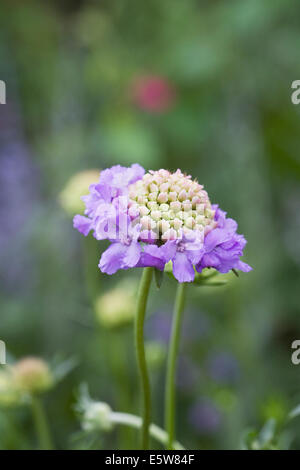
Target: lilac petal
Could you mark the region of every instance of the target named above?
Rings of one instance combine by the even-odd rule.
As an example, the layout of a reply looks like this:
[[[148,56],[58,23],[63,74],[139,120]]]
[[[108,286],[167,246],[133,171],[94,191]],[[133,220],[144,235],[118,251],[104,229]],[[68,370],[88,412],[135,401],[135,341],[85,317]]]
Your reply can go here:
[[[172,240],[167,242],[163,245],[159,247],[156,245],[149,245],[144,247],[144,252],[150,255],[159,259],[165,263],[169,262],[175,255],[177,246],[175,241]]]
[[[176,240],[170,240],[160,247],[159,248],[161,255],[166,263],[173,259],[176,253],[177,247],[177,245]]]
[[[235,269],[237,269],[244,272],[249,272],[253,270],[253,268],[247,264],[241,261],[237,261],[239,262],[237,263]]]
[[[211,267],[217,269],[220,267],[220,263],[221,264],[219,259],[215,254],[211,253],[209,254],[205,254],[201,260],[200,263],[197,264],[196,267],[197,272],[201,273],[204,268]]]
[[[220,209],[218,205],[214,205],[213,204],[212,209],[216,211],[215,215],[215,219],[218,223],[218,227],[223,228],[225,224],[226,219],[226,215],[227,213]]]
[[[132,163],[131,168],[133,171],[132,177],[131,178],[129,182],[129,184],[131,184],[137,181],[143,177],[145,173],[145,170],[141,165],[137,164],[133,164]]]
[[[203,255],[203,249],[197,248],[199,249],[191,250],[186,250],[185,252],[190,262],[194,265],[196,265],[201,259]]]
[[[136,266],[140,258],[141,252],[141,247],[139,243],[137,242],[133,242],[128,246],[127,247],[123,260],[124,265],[130,268]]]
[[[175,257],[173,261],[173,273],[175,277],[180,283],[187,282],[193,282],[195,274],[194,269],[192,264],[187,257],[185,253],[179,252],[177,252]]]
[[[232,234],[231,234],[224,229],[216,228],[210,232],[206,235],[204,245],[205,243],[205,248],[206,252],[209,252],[213,250],[216,246],[228,241],[232,239]]]
[[[151,244],[155,243],[158,238],[158,237],[157,233],[151,230],[142,230],[140,233],[140,241],[144,242],[145,243]]]
[[[170,257],[175,255],[176,249],[176,243],[172,242],[166,243],[160,247],[156,245],[152,244],[144,246],[144,251],[142,252],[140,260],[137,266],[142,267],[155,267],[160,270],[164,269],[165,265],[170,259]]]
[[[142,251],[139,262],[137,263],[136,267],[154,267],[161,271],[163,271],[165,266],[165,262],[159,258],[155,257],[148,253]]]
[[[231,233],[231,234],[237,231],[238,227],[238,226],[237,222],[233,219],[230,218],[225,220],[224,229]]]
[[[102,255],[98,266],[99,266],[100,270],[105,273],[110,275],[113,274],[120,269],[124,268],[123,258],[126,253],[128,247],[119,243],[112,243],[108,248]]]
[[[111,190],[109,186],[104,184],[97,184],[95,188],[103,200],[104,202],[109,203],[111,202],[112,195]]]
[[[85,236],[87,236],[89,233],[92,227],[92,221],[88,218],[84,216],[78,215],[76,215],[73,220],[73,226],[81,233]]]
[[[197,264],[200,260],[203,255],[204,251],[203,242],[202,238],[197,237],[192,241],[188,241],[184,243],[183,242],[184,249],[185,247],[185,252],[188,257],[188,258],[192,264]]]

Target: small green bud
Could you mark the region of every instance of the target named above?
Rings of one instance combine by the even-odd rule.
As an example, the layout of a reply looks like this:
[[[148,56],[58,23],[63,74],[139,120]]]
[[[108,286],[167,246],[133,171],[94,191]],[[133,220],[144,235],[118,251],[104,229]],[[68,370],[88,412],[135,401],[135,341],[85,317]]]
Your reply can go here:
[[[103,402],[92,402],[87,405],[82,420],[82,426],[84,430],[89,432],[92,431],[102,430],[103,431],[109,431],[113,429],[113,424],[111,421],[111,415],[112,411],[109,405]]]

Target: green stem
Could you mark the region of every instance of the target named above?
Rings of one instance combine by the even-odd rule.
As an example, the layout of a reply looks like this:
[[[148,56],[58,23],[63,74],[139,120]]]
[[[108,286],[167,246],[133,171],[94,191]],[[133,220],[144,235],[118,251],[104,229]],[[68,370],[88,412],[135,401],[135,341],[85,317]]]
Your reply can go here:
[[[142,419],[138,416],[126,413],[112,412],[110,419],[112,423],[129,426],[135,428],[140,429],[142,426]],[[168,434],[161,428],[154,424],[150,424],[149,429],[150,435],[159,442],[165,446],[168,442]],[[185,450],[183,446],[179,442],[175,441],[173,443],[173,448],[176,450]]]
[[[142,449],[149,449],[149,429],[151,413],[151,398],[150,385],[145,355],[144,340],[144,321],[147,301],[153,272],[153,268],[146,267],[143,271],[142,277],[140,282],[137,301],[137,306],[135,322],[135,332],[136,348],[137,360],[140,374],[143,393],[143,413],[142,436]]]
[[[53,450],[53,445],[47,420],[43,405],[41,399],[35,395],[33,395],[31,405],[32,403],[32,408],[33,416],[35,423],[37,434],[39,438],[40,442],[40,450]]]
[[[172,328],[169,347],[167,363],[167,370],[165,394],[165,428],[169,436],[168,443],[168,449],[172,451],[175,432],[175,390],[176,368],[178,352],[179,348],[180,332],[182,320],[182,314],[184,309],[185,297],[185,291],[186,285],[183,283],[178,284],[176,295],[173,317]]]

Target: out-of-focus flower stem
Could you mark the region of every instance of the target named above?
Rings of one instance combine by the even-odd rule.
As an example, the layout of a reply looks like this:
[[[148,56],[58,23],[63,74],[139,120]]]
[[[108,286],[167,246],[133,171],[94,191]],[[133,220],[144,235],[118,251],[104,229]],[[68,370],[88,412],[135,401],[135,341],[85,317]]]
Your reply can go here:
[[[140,429],[142,426],[142,419],[138,416],[126,413],[112,412],[111,417],[111,422],[116,424],[129,426],[135,428]],[[151,436],[163,445],[167,445],[168,441],[168,434],[161,428],[154,424],[150,424],[149,428],[149,432]],[[178,441],[174,441],[171,447],[175,450],[184,450],[184,448]]]
[[[54,448],[49,428],[48,423],[43,404],[40,398],[36,395],[32,395],[31,403],[34,421],[35,422],[36,430],[40,443],[40,450],[53,450]]]
[[[92,306],[94,304],[95,300],[99,294],[101,285],[101,275],[102,275],[97,266],[97,263],[95,263],[95,259],[98,255],[98,245],[96,240],[90,235],[84,240],[84,246],[85,278],[87,293],[89,300]]]
[[[145,355],[144,338],[144,321],[148,296],[154,268],[148,267],[143,270],[142,278],[140,282],[137,301],[137,305],[135,321],[135,331],[136,349],[137,359],[141,380],[143,395],[143,413],[142,436],[142,448],[146,450],[149,448],[149,430],[151,414],[151,397],[150,384]]]
[[[172,326],[167,363],[167,370],[165,394],[165,428],[168,434],[168,449],[170,450],[174,449],[173,445],[175,430],[175,390],[176,368],[180,337],[180,333],[182,321],[182,316],[185,302],[186,284],[184,283],[179,283],[177,289],[174,309]]]

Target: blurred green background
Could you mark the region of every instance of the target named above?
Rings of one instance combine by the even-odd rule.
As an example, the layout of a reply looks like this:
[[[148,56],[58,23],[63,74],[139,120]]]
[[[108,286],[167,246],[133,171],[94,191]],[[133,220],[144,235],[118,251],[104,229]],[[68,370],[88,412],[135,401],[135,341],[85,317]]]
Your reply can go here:
[[[115,410],[139,413],[140,393],[135,360],[132,325],[110,325],[96,315],[90,300],[103,295],[127,279],[137,282],[141,273],[137,270],[106,277],[96,269],[104,243],[84,238],[72,228],[72,218],[62,208],[58,197],[73,174],[85,170],[138,162],[147,169],[180,168],[204,184],[213,203],[217,203],[239,222],[239,231],[249,240],[244,258],[255,270],[237,279],[229,274],[226,288],[189,288],[178,371],[178,437],[187,448],[238,449],[248,428],[259,429],[269,418],[275,418],[279,430],[290,410],[300,402],[300,368],[291,363],[291,342],[300,338],[299,297],[300,243],[300,169],[299,140],[300,108],[291,103],[291,82],[299,78],[300,4],[295,0],[185,0],[137,0],[69,1],[3,0],[0,6],[0,78],[7,84],[7,105],[0,105],[0,338],[6,342],[10,362],[32,354],[47,359],[76,357],[79,363],[70,375],[45,397],[50,423],[58,448],[77,448],[84,445],[77,434],[81,427],[74,409],[79,384],[87,381],[92,397],[109,403]],[[165,373],[165,352],[176,284],[167,278],[158,292],[153,284],[146,325],[153,397],[153,420],[162,426],[162,401]],[[0,449],[33,448],[37,446],[28,408],[0,409]],[[136,448],[137,433],[118,431],[98,436],[97,448]],[[293,421],[284,432],[281,447],[300,448],[300,420]]]

